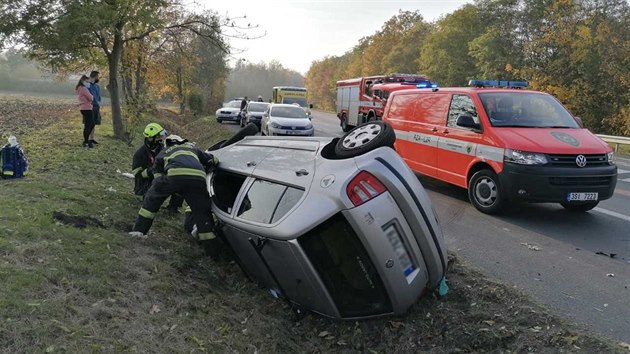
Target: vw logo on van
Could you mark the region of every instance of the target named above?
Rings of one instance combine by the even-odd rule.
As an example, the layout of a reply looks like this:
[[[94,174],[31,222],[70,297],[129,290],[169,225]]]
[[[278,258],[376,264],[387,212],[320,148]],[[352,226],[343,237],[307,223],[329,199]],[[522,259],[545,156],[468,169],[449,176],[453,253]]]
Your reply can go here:
[[[583,155],[578,155],[576,158],[576,163],[578,167],[585,167],[587,163],[587,160],[585,156]]]

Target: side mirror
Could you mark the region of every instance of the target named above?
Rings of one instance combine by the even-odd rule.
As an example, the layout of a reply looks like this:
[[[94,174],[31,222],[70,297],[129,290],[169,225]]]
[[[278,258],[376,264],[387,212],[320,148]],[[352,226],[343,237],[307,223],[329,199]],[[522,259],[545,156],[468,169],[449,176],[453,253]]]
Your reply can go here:
[[[461,115],[457,118],[456,125],[459,126],[467,128],[470,128],[474,130],[480,131],[481,129],[481,125],[473,120],[472,116],[466,115]]]
[[[309,107],[311,109],[313,109],[314,105],[313,107],[313,104],[310,104]]]
[[[580,128],[584,128],[584,124],[581,118],[579,117],[575,117],[575,119],[577,122]]]

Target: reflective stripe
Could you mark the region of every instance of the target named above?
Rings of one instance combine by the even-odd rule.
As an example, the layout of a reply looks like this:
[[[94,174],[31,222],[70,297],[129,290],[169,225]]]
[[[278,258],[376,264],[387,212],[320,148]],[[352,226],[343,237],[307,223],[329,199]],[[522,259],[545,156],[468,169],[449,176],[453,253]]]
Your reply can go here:
[[[9,176],[13,176],[14,174],[14,172],[12,171],[3,171],[2,174]]]
[[[464,140],[460,140],[439,136],[399,130],[395,130],[397,140],[398,139],[408,141],[412,143],[420,144],[435,147],[435,148],[481,158],[483,160],[488,160],[502,163],[504,158],[504,149],[493,146],[468,142]]]
[[[133,172],[130,172],[134,175],[135,175],[145,169],[143,167],[139,167],[137,168],[131,171]]]
[[[198,161],[199,161],[198,155],[191,151],[177,151],[170,155],[165,157],[164,160],[165,165],[167,165],[171,159],[176,158],[174,157],[185,155],[193,157]]]
[[[163,174],[158,172],[154,172],[153,174],[155,178],[156,176],[156,178],[162,176]]]
[[[190,206],[186,206],[185,211],[185,213],[192,212],[192,208],[191,210]]]
[[[207,240],[211,240],[216,238],[215,234],[212,232],[209,232],[205,233],[199,233],[198,235],[198,239],[201,241]]]
[[[149,176],[148,169],[146,169],[142,171],[141,176],[145,178],[148,178]]]
[[[199,170],[191,168],[172,168],[168,170],[167,175],[170,176],[197,176],[201,177],[205,179],[207,175],[204,171]]]
[[[139,215],[148,219],[154,219],[156,214],[157,213],[155,213],[143,208],[141,208],[139,212]]]

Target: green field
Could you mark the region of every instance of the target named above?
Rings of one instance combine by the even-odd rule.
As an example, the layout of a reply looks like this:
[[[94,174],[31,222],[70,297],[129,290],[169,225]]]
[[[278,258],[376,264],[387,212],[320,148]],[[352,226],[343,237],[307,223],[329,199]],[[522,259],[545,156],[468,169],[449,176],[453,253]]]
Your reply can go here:
[[[404,317],[338,322],[311,314],[297,318],[286,305],[247,279],[234,262],[212,262],[182,230],[183,215],[160,212],[148,239],[129,238],[128,233],[140,206],[132,192],[132,181],[120,173],[130,171],[131,157],[140,141],[128,144],[112,138],[110,120],[105,109],[104,125],[98,127],[96,149],[81,148],[81,119],[73,101],[0,96],[0,132],[4,138],[10,133],[17,134],[30,159],[31,169],[28,177],[18,180],[0,180],[0,353],[150,352],[155,353],[188,352],[289,353],[338,352],[380,353],[509,351],[514,352],[622,352],[617,343],[590,334],[551,315],[546,310],[512,288],[497,283],[452,257],[449,278],[451,290],[447,297],[424,296]],[[207,146],[232,134],[210,117],[192,119],[161,111],[151,116],[170,131]]]

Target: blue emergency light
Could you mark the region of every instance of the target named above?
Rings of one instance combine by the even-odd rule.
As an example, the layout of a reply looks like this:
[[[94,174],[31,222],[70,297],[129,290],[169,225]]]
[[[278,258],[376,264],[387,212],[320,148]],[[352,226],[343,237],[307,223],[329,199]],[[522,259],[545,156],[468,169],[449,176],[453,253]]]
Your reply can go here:
[[[528,86],[528,83],[525,81],[512,81],[490,80],[470,80],[468,85],[472,87],[496,87],[519,88],[524,88]]]
[[[428,80],[422,80],[424,81],[420,81],[416,84],[416,88],[437,88],[439,87],[437,83],[436,82],[432,82]]]

